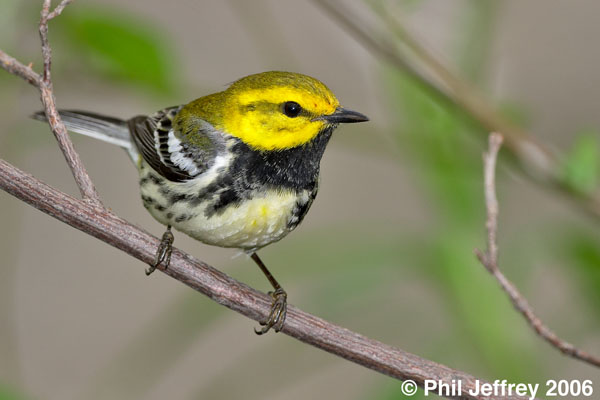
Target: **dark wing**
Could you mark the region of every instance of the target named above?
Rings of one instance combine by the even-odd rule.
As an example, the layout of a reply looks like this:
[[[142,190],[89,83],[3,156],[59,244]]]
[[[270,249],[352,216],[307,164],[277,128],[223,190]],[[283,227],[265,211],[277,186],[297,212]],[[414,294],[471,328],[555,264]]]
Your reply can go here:
[[[193,145],[189,140],[181,139],[183,136],[174,131],[173,120],[181,107],[172,107],[160,111],[151,116],[137,116],[127,121],[134,144],[145,161],[157,172],[170,181],[179,182],[190,180],[205,171],[211,166],[219,151],[224,148],[223,140],[211,124],[199,122],[193,133],[194,142],[201,145]]]

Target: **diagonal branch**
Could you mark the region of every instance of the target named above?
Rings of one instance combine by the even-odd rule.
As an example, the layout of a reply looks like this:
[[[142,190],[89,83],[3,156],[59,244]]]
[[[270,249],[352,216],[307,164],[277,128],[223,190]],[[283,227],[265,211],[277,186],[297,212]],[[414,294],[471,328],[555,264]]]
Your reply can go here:
[[[304,312],[293,306],[289,306],[285,324],[281,332],[306,343],[368,368],[398,379],[414,381],[422,387],[426,381],[443,382],[450,385],[458,381],[462,382],[462,399],[485,399],[483,395],[474,395],[477,382],[483,382],[468,374],[431,361],[361,335]],[[148,264],[152,264],[159,240],[112,213],[102,206],[73,198],[49,186],[0,159],[0,188],[25,202],[58,219],[123,251]],[[174,248],[169,268],[162,271],[173,278],[202,293],[218,303],[256,321],[264,321],[270,311],[271,298],[233,279],[203,262]],[[505,399],[524,399],[520,397],[497,397]]]
[[[513,305],[523,316],[536,333],[551,345],[567,355],[600,368],[600,359],[590,354],[578,349],[573,345],[561,339],[536,316],[532,308],[524,297],[517,289],[512,282],[508,280],[500,270],[498,264],[497,226],[498,204],[495,187],[495,172],[497,155],[503,140],[502,134],[492,133],[489,138],[489,150],[484,155],[484,180],[487,215],[486,227],[487,233],[487,248],[485,254],[476,248],[476,255],[479,260],[498,282],[510,299]]]

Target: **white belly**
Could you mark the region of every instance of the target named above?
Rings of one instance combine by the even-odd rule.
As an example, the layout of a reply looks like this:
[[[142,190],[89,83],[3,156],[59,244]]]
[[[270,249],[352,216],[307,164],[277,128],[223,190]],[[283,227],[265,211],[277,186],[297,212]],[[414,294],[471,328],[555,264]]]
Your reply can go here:
[[[172,224],[176,229],[186,233],[196,239],[208,244],[224,247],[233,247],[247,249],[258,249],[281,239],[293,229],[288,226],[297,206],[298,196],[290,191],[281,192],[271,191],[259,197],[244,201],[242,204],[229,206],[221,213],[206,217],[203,209],[194,217],[188,220]]]
[[[207,204],[192,205],[187,202],[180,202],[170,205],[166,198],[160,194],[158,185],[147,185],[141,189],[142,197],[154,199],[150,204],[144,203],[147,209],[155,219],[207,244],[225,247],[231,247],[249,250],[255,250],[281,239],[294,229],[298,219],[297,215],[298,206],[309,202],[309,196],[307,192],[300,195],[288,190],[279,191],[271,190],[237,204],[232,204],[217,213],[205,213]]]

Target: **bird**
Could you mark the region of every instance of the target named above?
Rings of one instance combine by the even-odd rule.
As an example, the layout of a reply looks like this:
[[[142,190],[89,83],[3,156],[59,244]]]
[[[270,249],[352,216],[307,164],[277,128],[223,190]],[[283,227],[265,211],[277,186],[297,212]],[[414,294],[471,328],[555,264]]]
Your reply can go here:
[[[330,89],[317,79],[296,72],[268,71],[243,77],[229,85],[225,90],[196,99],[186,104],[164,108],[150,115],[139,115],[126,120],[81,110],[58,110],[68,131],[88,136],[123,147],[137,167],[142,204],[155,219],[166,227],[153,263],[145,272],[148,276],[160,265],[168,269],[174,240],[172,228],[208,245],[241,249],[251,257],[272,285],[270,314],[255,332],[260,335],[272,329],[278,333],[284,325],[287,311],[287,294],[259,257],[257,251],[283,238],[300,225],[315,199],[319,186],[320,162],[334,130],[341,124],[369,121],[365,115],[342,107]],[[42,111],[32,116],[40,120],[47,119]]]

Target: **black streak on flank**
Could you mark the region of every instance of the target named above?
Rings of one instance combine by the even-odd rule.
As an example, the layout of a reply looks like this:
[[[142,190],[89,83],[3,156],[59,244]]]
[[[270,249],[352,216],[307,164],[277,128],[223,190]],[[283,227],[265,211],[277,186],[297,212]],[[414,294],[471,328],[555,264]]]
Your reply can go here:
[[[145,204],[150,205],[154,203],[154,199],[152,197],[144,195],[142,195],[142,200],[144,203]]]
[[[153,183],[156,185],[161,186],[165,185],[164,184],[164,182],[154,175],[152,174],[148,174],[147,178]]]
[[[240,196],[232,189],[222,192],[218,199],[211,207],[207,207],[205,214],[207,217],[211,217],[213,215],[225,211],[228,205],[237,204],[242,200]]]
[[[303,220],[306,215],[317,194],[318,188],[315,184],[313,191],[310,193],[308,201],[303,203],[297,202],[296,204],[296,208],[294,211],[294,216],[297,217],[297,220],[288,224],[289,228],[294,228],[300,224]]]
[[[189,220],[193,217],[193,215],[189,215],[184,213],[180,215],[175,218],[175,222],[181,222]]]
[[[167,199],[169,203],[169,205],[173,205],[173,204],[187,200],[189,196],[186,194],[176,193],[172,193],[168,195],[167,194],[168,198]]]

